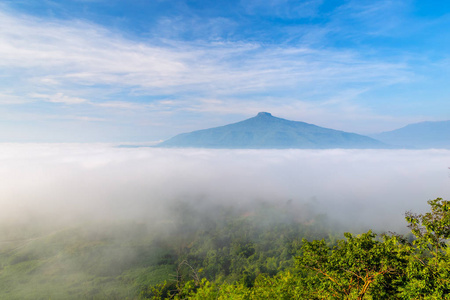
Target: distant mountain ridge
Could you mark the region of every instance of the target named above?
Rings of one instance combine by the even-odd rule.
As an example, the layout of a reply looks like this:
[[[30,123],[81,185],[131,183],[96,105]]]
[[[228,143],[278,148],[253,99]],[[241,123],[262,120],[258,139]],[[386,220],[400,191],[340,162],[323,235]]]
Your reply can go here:
[[[303,122],[288,120],[276,117],[267,112],[260,112],[255,117],[231,124],[223,126],[180,134],[157,145],[159,147],[181,147],[241,149],[287,149],[291,148],[304,149],[320,149],[341,148],[368,149],[391,148],[387,145],[367,136],[330,129]]]
[[[431,148],[450,148],[450,121],[427,121],[418,123],[410,124],[404,127],[391,131],[370,135],[374,138],[386,143],[399,147],[422,149]]]

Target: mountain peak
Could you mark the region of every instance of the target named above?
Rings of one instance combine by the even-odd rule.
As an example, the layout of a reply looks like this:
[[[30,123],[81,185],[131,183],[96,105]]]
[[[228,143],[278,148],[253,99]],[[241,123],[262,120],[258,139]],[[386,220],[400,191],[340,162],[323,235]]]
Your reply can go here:
[[[235,123],[213,128],[205,129],[187,133],[180,134],[160,144],[159,147],[187,147],[210,148],[245,149],[286,149],[290,148],[311,149],[344,148],[382,148],[387,146],[368,137],[321,127],[307,123],[287,120],[273,116],[267,112],[259,112],[255,117]]]
[[[272,114],[268,112],[259,112],[256,117],[272,117]]]

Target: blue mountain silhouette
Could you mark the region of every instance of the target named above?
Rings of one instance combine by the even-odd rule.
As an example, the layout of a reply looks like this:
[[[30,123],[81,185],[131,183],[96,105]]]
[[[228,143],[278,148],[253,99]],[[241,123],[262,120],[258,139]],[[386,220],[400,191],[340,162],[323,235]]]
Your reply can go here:
[[[383,142],[400,147],[421,149],[430,148],[450,148],[450,121],[429,121],[411,124],[395,130],[372,135],[371,136]]]
[[[390,148],[389,146],[372,138],[357,134],[325,128],[303,122],[292,121],[272,116],[269,112],[260,112],[255,117],[239,122],[219,127],[195,131],[188,133],[183,133],[159,144],[158,147],[184,147],[207,148],[248,149],[286,149],[290,148],[313,149],[344,148],[366,149],[369,148]]]

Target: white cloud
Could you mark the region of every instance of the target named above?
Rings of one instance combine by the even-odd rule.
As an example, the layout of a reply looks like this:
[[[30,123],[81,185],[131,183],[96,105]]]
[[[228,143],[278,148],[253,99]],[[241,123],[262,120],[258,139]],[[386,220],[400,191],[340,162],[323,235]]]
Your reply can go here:
[[[61,103],[69,105],[74,104],[78,104],[88,102],[86,101],[88,100],[77,97],[73,97],[65,95],[62,93],[57,93],[53,95],[37,94],[30,94],[29,96],[32,98],[36,99],[40,99],[44,101],[55,103]]]
[[[109,102],[93,103],[90,104],[101,107],[109,108],[128,109],[144,109],[149,106],[148,105],[136,103],[127,102],[123,101],[107,101]]]
[[[355,84],[369,85],[378,84],[391,84],[407,80],[410,75],[405,65],[366,59],[351,51],[334,51],[301,47],[283,47],[234,42],[211,43],[168,41],[164,44],[148,41],[139,42],[127,39],[96,25],[77,21],[47,21],[26,16],[15,16],[2,12],[0,16],[0,66],[19,72],[27,80],[39,79],[43,86],[49,89],[56,85],[94,86],[99,85],[137,89],[146,94],[177,93],[192,91],[209,94],[231,94],[279,89],[295,90],[300,87],[306,89],[312,82],[316,86]]]
[[[16,95],[13,95],[5,93],[0,93],[0,105],[18,105],[28,103],[31,101],[27,99],[25,99]]]
[[[450,152],[446,150],[413,151],[409,150],[220,150],[139,148],[135,149],[113,148],[109,145],[93,144],[3,144],[0,156],[0,192],[2,196],[0,200],[2,219],[19,217],[34,213],[52,217],[139,218],[146,221],[161,215],[174,201],[202,198],[209,202],[242,205],[257,200],[279,203],[284,203],[290,199],[297,203],[311,202],[317,209],[341,220],[374,228],[378,227],[389,230],[398,230],[402,228],[403,212],[410,210],[418,212],[426,208],[426,200],[438,197],[450,198],[449,179],[447,173],[450,162]]]
[[[71,120],[87,122],[101,122],[106,121],[105,119],[101,118],[87,116],[73,115],[49,115],[45,116],[39,115],[43,117],[43,119],[50,120]]]
[[[381,114],[380,106],[372,93],[372,105],[368,106],[366,101],[358,103],[365,95],[388,86],[409,83],[418,79],[407,60],[396,60],[377,56],[376,49],[367,54],[359,48],[331,48],[323,40],[336,33],[341,37],[352,30],[342,30],[344,26],[331,20],[329,24],[317,24],[287,29],[307,32],[309,37],[297,43],[276,44],[210,38],[187,41],[177,40],[178,32],[160,34],[173,39],[131,38],[96,24],[78,20],[43,19],[0,10],[0,104],[9,104],[2,112],[4,117],[25,115],[32,110],[35,118],[40,113],[46,119],[49,115],[78,116],[87,120],[114,120],[118,127],[106,129],[101,139],[125,123],[129,130],[120,139],[127,140],[130,132],[143,133],[141,139],[163,139],[180,132],[210,127],[212,119],[215,125],[228,124],[232,117],[227,119],[221,116],[228,114],[252,116],[259,111],[269,111],[278,116],[348,131],[374,132],[394,128],[393,122],[403,125],[407,123],[405,118],[395,118]],[[351,13],[350,18],[361,20],[364,9],[372,17],[384,9],[360,4]],[[222,27],[234,27],[232,20],[220,19],[208,20],[207,26],[198,29],[207,31],[210,24],[217,32]],[[177,20],[161,20],[160,25],[171,31],[179,31]],[[321,1],[307,1],[303,13],[313,15]],[[282,0],[269,2],[270,7],[283,7],[287,3],[296,7],[294,2]],[[199,116],[189,119],[194,113],[213,113],[201,125]],[[333,12],[335,19],[351,8],[343,7]],[[32,107],[25,105],[36,100],[45,102]],[[256,10],[266,5],[255,1]],[[145,123],[150,119],[160,127]],[[195,27],[199,21],[194,16],[192,22]],[[60,127],[56,117],[54,128]],[[387,126],[379,120],[391,122]],[[286,14],[282,10],[273,13]],[[394,92],[389,99],[397,97]],[[414,116],[406,119],[416,121]],[[65,111],[70,104],[70,113]],[[133,125],[141,130],[132,130]]]

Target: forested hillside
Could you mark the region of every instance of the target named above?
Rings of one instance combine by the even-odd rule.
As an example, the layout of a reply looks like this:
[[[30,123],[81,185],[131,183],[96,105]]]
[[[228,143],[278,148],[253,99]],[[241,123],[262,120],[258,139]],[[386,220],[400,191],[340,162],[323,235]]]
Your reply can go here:
[[[371,231],[364,233],[343,233],[343,229],[326,217],[315,213],[309,205],[295,205],[288,201],[280,206],[261,202],[239,208],[228,206],[207,207],[179,201],[172,209],[172,218],[148,223],[124,222],[88,222],[53,232],[51,226],[26,224],[19,226],[1,225],[0,278],[0,299],[265,299],[445,299],[450,292],[449,250],[446,243],[450,233],[450,203],[439,198],[429,202],[431,211],[425,215],[407,213],[406,218],[411,234],[404,236],[392,233],[376,234]]]
[[[185,202],[179,201],[170,210],[170,216],[146,222],[122,221],[89,221],[56,230],[54,224],[37,219],[25,223],[13,225],[6,223],[0,225],[0,299],[129,299],[150,298],[154,296],[153,287],[166,281],[168,290],[175,290],[177,285],[190,281],[192,275],[219,283],[245,282],[250,287],[259,274],[274,275],[293,266],[292,258],[299,248],[303,237],[310,239],[330,237],[336,231],[325,217],[317,214],[307,205],[296,206],[290,202],[278,205],[256,202],[252,205],[244,207],[210,205],[193,201]]]
[[[346,299],[450,299],[450,254],[447,244],[450,233],[450,202],[438,198],[428,202],[432,210],[425,214],[405,213],[412,235],[409,239],[393,233],[378,235],[370,231],[361,235],[344,234],[344,238],[331,245],[324,240],[309,241],[303,238],[300,251],[295,257],[294,266],[279,272],[274,276],[266,273],[259,274],[254,281],[249,282],[242,279],[233,283],[219,283],[200,278],[193,271],[193,279],[183,284],[178,283],[175,290],[167,291],[167,283],[154,290],[155,298],[176,299]]]

